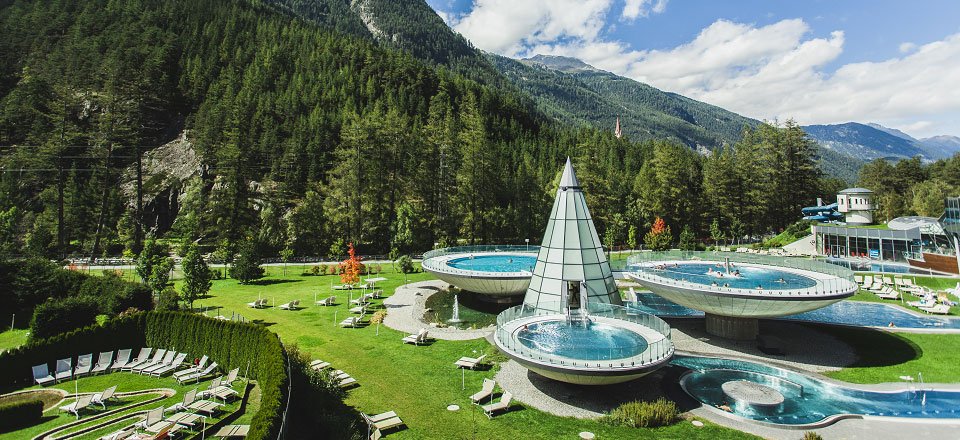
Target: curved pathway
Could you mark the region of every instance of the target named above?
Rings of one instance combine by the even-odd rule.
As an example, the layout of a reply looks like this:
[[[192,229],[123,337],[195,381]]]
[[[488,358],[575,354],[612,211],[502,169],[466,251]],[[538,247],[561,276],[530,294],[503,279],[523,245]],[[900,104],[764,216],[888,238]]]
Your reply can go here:
[[[442,340],[465,340],[482,338],[492,333],[495,327],[491,326],[480,329],[459,329],[451,327],[439,328],[433,327],[421,319],[424,313],[426,299],[434,293],[449,288],[447,283],[437,280],[430,280],[403,285],[397,288],[393,295],[384,299],[383,304],[388,312],[383,324],[395,330],[414,334],[423,328],[429,328],[430,337]]]

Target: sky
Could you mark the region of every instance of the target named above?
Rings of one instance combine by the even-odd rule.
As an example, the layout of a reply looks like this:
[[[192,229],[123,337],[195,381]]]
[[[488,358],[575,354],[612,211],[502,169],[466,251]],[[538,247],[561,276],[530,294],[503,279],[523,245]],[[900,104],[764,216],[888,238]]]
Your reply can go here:
[[[918,138],[947,134],[960,137],[960,0],[844,0],[426,0],[450,26],[480,49],[519,59],[542,53],[575,57],[601,69],[731,110],[752,118],[782,121],[791,118],[803,125],[854,122],[873,122],[903,131]]]

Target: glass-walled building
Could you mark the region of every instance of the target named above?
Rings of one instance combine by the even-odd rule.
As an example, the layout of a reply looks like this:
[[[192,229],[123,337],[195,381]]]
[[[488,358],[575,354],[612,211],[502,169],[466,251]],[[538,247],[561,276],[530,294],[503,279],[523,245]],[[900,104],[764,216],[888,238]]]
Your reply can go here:
[[[890,261],[905,261],[905,253],[910,252],[920,246],[922,242],[922,235],[919,227],[901,230],[878,228],[868,228],[837,225],[816,225],[812,227],[816,242],[817,251],[822,255],[840,258],[861,258]]]

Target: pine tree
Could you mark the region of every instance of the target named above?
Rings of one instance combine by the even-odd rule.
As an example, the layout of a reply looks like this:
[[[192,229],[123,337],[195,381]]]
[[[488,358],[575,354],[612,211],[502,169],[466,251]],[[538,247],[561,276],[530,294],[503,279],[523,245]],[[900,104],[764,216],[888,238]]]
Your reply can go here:
[[[239,251],[230,268],[229,273],[232,278],[239,280],[241,284],[247,284],[251,281],[264,277],[264,270],[260,265],[260,260],[256,248],[256,244],[251,238],[241,243],[239,247]]]
[[[184,279],[181,289],[181,298],[188,303],[191,311],[195,300],[207,294],[212,285],[212,273],[200,252],[199,248],[194,242],[189,242],[185,247],[185,252],[181,263]]]

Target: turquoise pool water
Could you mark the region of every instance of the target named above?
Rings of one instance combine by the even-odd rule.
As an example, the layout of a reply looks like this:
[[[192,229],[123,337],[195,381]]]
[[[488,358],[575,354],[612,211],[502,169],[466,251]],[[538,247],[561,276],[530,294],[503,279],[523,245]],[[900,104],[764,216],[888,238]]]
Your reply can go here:
[[[852,414],[916,418],[960,418],[960,392],[951,391],[909,390],[894,392],[864,391],[824,382],[799,373],[750,362],[725,359],[679,356],[673,359],[671,364],[693,370],[685,380],[685,387],[688,393],[704,404],[714,406],[728,405],[733,413],[746,418],[772,423],[793,425],[813,423],[837,414]],[[725,382],[739,380],[751,381],[774,388],[784,396],[784,403],[778,407],[762,409],[739,404],[725,396],[721,387]],[[908,389],[912,385],[904,383],[904,387]]]
[[[509,255],[492,254],[490,255],[478,255],[453,259],[447,261],[447,265],[456,269],[489,272],[518,272],[523,271],[532,272],[536,262],[536,256],[532,255],[517,255],[513,254]]]
[[[917,329],[960,329],[960,319],[929,315],[916,315],[891,305],[852,301],[841,301],[823,308],[799,314],[781,317],[776,319],[868,327],[889,327],[891,322],[895,328]],[[635,304],[628,304],[628,308],[632,308],[664,318],[679,317],[704,317],[703,312],[692,309],[673,303],[654,294],[641,292],[637,294],[639,302]]]
[[[755,289],[759,286],[766,290],[778,290],[810,288],[816,286],[816,281],[809,277],[786,271],[773,268],[748,266],[733,263],[728,272],[721,263],[680,263],[675,265],[661,265],[655,273],[660,276],[699,284],[725,286],[733,288]]]
[[[579,360],[597,360],[622,359],[638,355],[646,350],[648,343],[642,336],[632,331],[599,323],[581,324],[569,324],[564,321],[546,321],[530,324],[518,331],[517,338],[525,347],[546,353]]]

